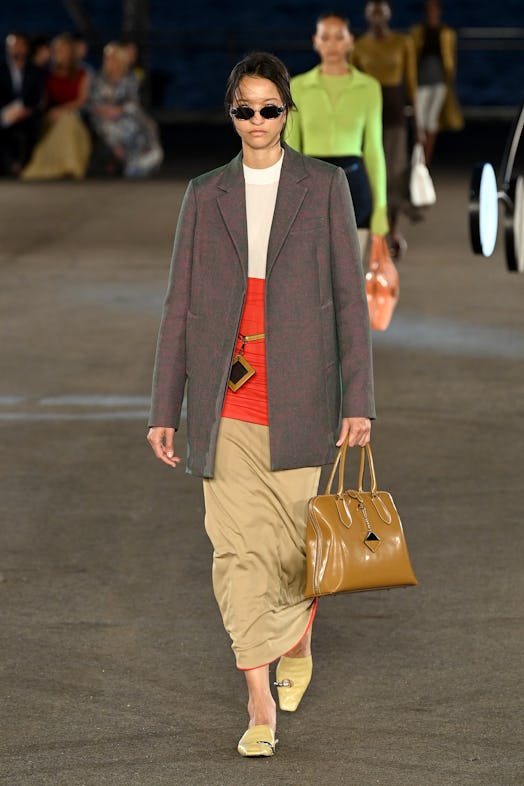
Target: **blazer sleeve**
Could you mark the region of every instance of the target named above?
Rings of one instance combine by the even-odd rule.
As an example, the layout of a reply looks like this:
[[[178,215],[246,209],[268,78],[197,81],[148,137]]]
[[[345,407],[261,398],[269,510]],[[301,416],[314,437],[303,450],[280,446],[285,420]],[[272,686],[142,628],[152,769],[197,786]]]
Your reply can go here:
[[[152,397],[149,425],[179,428],[180,419],[187,374],[186,363],[186,326],[190,302],[191,280],[194,235],[196,222],[196,198],[193,184],[191,181],[185,193],[178,219],[171,262],[169,279],[157,344],[153,376]]]
[[[342,169],[338,168],[333,178],[330,193],[331,273],[342,383],[342,417],[375,417],[371,335],[364,277],[353,209],[347,179]]]

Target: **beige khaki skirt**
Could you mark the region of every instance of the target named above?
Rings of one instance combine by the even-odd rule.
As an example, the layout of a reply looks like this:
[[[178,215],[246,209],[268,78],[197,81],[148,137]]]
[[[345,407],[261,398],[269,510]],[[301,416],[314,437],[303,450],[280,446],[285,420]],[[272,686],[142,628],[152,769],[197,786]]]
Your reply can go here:
[[[214,548],[213,565],[213,587],[225,627],[231,638],[238,669],[252,669],[272,662],[297,644],[306,632],[314,616],[315,602],[304,598],[305,580],[305,543],[306,511],[308,499],[316,494],[320,475],[320,466],[278,471],[270,471],[269,427],[222,417],[218,438],[214,477],[203,481],[205,504],[205,528]]]

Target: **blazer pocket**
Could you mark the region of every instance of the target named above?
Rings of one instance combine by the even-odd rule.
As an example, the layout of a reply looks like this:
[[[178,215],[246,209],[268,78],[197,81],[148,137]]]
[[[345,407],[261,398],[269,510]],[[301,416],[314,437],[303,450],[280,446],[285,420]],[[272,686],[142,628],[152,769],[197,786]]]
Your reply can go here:
[[[326,227],[326,219],[317,219],[313,221],[307,221],[301,222],[297,225],[294,225],[289,234],[298,236],[318,232],[324,232]]]

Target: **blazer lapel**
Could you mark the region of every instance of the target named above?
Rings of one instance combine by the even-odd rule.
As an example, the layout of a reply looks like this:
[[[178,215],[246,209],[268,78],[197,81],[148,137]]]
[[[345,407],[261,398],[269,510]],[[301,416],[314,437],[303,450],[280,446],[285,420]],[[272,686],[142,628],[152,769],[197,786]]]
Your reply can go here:
[[[229,234],[233,242],[238,256],[238,260],[243,270],[246,280],[248,273],[248,250],[247,225],[245,199],[245,184],[242,167],[242,155],[240,152],[226,167],[216,186],[221,190],[217,198],[218,207]]]
[[[309,188],[301,181],[308,176],[303,163],[302,156],[284,144],[285,154],[282,168],[269,241],[266,270],[266,278],[268,277],[302,204]]]
[[[308,175],[301,156],[283,142],[285,152],[268,247],[266,277],[268,277],[308,191],[308,187],[302,182]],[[218,207],[234,245],[246,279],[248,274],[248,246],[245,198],[245,184],[242,168],[242,153],[239,153],[226,167],[217,185],[220,192],[217,198]]]

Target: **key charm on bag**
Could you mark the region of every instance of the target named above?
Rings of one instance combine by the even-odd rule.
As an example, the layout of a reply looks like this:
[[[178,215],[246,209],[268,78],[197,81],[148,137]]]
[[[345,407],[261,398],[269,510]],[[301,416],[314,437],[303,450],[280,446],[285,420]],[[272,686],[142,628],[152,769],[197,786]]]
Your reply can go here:
[[[375,552],[379,546],[381,542],[381,538],[372,530],[364,503],[361,500],[358,507],[361,512],[365,522],[368,531],[366,536],[363,541],[366,546],[373,552]]]

